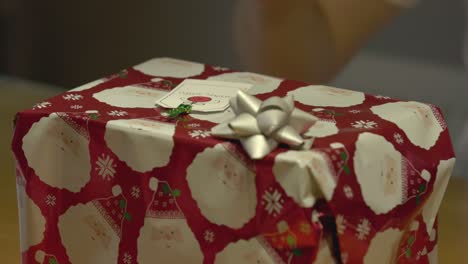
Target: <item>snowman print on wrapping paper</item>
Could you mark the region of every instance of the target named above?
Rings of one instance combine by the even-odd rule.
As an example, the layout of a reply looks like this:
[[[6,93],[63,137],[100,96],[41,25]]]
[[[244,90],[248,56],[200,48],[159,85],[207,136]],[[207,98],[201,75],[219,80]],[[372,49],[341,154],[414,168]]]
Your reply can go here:
[[[90,157],[88,147],[89,142],[87,138],[79,133],[55,113],[49,116],[41,118],[37,123],[33,124],[31,128],[23,139],[23,150],[29,165],[43,182],[53,187],[66,189],[73,192],[78,192],[90,179],[90,170],[91,172]]]
[[[319,85],[312,85],[308,86],[302,87],[288,93],[294,96],[295,100],[305,105],[318,106],[347,107],[364,103],[365,97],[364,93],[348,90],[346,90],[327,86]]]
[[[45,227],[46,221],[44,217],[41,212],[40,208],[36,205],[34,201],[30,199],[25,190],[26,186],[26,182],[23,175],[19,169],[17,169],[17,191],[18,205],[20,236],[20,251],[24,252],[32,246],[39,244],[43,240],[44,236]]]
[[[360,184],[363,197],[367,205],[377,214],[383,214],[388,212],[397,206],[412,198],[420,195],[425,191],[427,183],[430,178],[430,173],[424,170],[422,173],[417,172],[407,160],[395,149],[393,145],[382,136],[366,132],[359,135],[356,145],[356,150],[354,160],[354,166],[358,182]]]
[[[225,81],[232,82],[247,83],[255,85],[246,92],[253,95],[267,93],[271,92],[277,89],[282,81],[281,79],[259,74],[247,72],[235,72],[231,73],[227,73],[210,77],[209,80]]]
[[[112,190],[114,196],[91,201],[85,204],[79,204],[70,208],[59,218],[58,227],[62,242],[71,263],[117,263],[119,245],[121,237],[121,229],[124,221],[128,221],[132,218],[126,211],[126,199],[122,196],[120,186],[115,186]]]
[[[445,128],[445,124],[439,122],[437,110],[428,105],[416,102],[394,102],[372,107],[371,109],[373,113],[377,115],[381,118],[393,123],[403,130],[403,131],[411,142],[415,145],[428,150],[433,146],[434,146],[441,133]]]
[[[155,78],[150,81],[152,82],[135,84],[127,86],[108,89],[102,91],[97,93],[93,94],[93,97],[99,101],[115,107],[136,108],[153,108],[156,106],[155,102],[169,92],[171,87],[167,86],[161,78]]]
[[[150,188],[154,193],[153,198],[147,210],[143,227],[141,228],[138,240],[138,263],[143,264],[150,264],[154,263],[167,264],[179,263],[196,264],[203,262],[203,256],[198,242],[187,223],[184,215],[178,205],[176,199],[178,195],[181,195],[179,190],[170,188],[168,183],[152,178],[150,181]]]
[[[165,77],[184,78],[192,77],[203,73],[205,67],[203,64],[180,60],[169,58],[156,58],[133,67],[136,70],[148,75],[155,76]]]
[[[117,155],[119,159],[125,162],[132,169],[139,172],[145,172],[167,165],[170,159],[174,145],[173,136],[175,132],[175,125],[148,119],[129,119],[127,120],[117,120],[109,121],[106,126],[105,139],[107,146]]]
[[[247,165],[242,159],[241,153],[236,153],[234,149],[229,148],[229,143],[223,143],[207,149],[197,155],[187,170],[187,181],[193,197],[204,216],[210,221],[216,224],[225,225],[232,228],[240,228],[255,216],[255,210],[257,202],[255,180],[255,173],[253,167]]]
[[[396,263],[398,253],[398,249],[400,241],[403,235],[403,232],[397,229],[390,228],[378,233],[373,237],[371,241],[368,249],[364,257],[363,264],[373,264],[377,263],[386,264],[391,264]]]

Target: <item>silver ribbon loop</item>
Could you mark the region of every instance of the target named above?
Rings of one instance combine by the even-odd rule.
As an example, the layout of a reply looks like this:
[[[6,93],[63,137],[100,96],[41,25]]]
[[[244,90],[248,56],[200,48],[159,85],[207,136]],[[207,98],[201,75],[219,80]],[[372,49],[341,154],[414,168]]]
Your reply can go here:
[[[231,107],[237,116],[231,120],[213,127],[211,131],[212,135],[223,138],[240,140],[245,150],[252,159],[261,159],[276,148],[280,143],[286,144],[295,149],[300,149],[306,147],[305,141],[301,135],[303,133],[318,120],[315,116],[294,107],[294,100],[292,96],[280,97],[273,97],[269,98],[263,102],[257,98],[242,91],[239,91],[236,97],[230,99]]]

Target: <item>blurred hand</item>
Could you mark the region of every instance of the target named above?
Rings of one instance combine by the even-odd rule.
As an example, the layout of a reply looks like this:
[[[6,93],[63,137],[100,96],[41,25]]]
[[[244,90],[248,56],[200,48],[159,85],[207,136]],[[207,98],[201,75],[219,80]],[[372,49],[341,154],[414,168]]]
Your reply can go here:
[[[332,79],[373,34],[383,27],[389,20],[399,13],[399,9],[381,0],[291,0],[287,1],[275,0],[238,0],[233,20],[235,44],[241,60],[249,70],[286,78],[302,80],[317,83],[323,83]]]

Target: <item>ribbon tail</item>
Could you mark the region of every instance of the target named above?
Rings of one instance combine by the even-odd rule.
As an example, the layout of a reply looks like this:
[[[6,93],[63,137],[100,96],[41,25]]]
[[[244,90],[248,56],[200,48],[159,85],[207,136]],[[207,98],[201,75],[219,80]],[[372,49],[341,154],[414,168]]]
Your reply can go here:
[[[263,158],[272,151],[278,146],[278,142],[272,139],[268,139],[264,136],[260,134],[259,134],[244,138],[240,140],[246,152],[248,153],[249,157],[255,160],[261,159]]]

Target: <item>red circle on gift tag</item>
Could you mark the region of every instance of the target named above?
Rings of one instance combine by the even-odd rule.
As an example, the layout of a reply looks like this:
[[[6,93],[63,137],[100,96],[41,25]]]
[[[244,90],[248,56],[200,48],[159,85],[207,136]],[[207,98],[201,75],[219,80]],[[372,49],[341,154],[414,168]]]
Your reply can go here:
[[[208,102],[212,100],[212,98],[204,96],[192,96],[194,97],[189,97],[188,100],[193,102],[196,103],[204,102]]]

